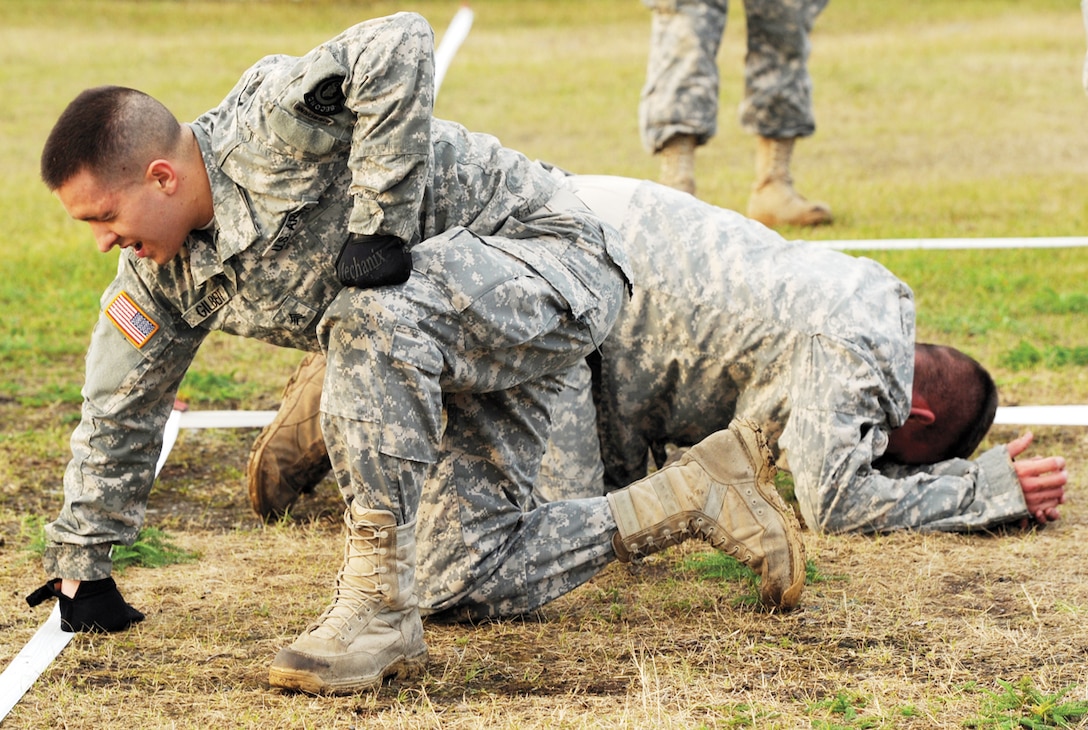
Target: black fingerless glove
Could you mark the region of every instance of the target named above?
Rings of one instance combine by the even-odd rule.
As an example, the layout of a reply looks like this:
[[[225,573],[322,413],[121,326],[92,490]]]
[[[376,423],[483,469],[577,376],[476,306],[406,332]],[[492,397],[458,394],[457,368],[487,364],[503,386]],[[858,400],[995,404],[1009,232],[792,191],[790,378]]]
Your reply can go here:
[[[36,606],[50,598],[57,598],[60,606],[61,628],[67,632],[118,632],[144,619],[144,614],[125,602],[111,576],[105,579],[81,582],[73,599],[60,592],[60,578],[51,580],[25,598],[30,606]]]
[[[385,235],[366,235],[354,234],[349,237],[337,259],[336,268],[337,278],[346,287],[370,288],[404,283],[409,278],[412,268],[412,258],[403,241],[397,237]]]

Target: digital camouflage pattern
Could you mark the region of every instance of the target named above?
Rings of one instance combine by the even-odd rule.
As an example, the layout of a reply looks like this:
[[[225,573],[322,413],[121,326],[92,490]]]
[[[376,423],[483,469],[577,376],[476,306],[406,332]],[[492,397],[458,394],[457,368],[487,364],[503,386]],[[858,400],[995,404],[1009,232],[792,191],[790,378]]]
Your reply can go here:
[[[472,493],[470,467],[461,459],[446,459],[425,485],[417,530],[421,575],[418,587],[421,610],[464,618],[505,616],[531,610],[588,579],[614,557],[607,545],[586,539],[595,531],[611,535],[612,523],[600,512],[600,495],[646,476],[650,451],[664,458],[665,444],[693,445],[742,416],[757,421],[788,463],[803,514],[811,528],[824,531],[965,530],[1027,516],[1022,494],[1004,447],[993,448],[976,461],[958,460],[912,469],[879,462],[889,430],[903,423],[909,412],[913,376],[914,308],[911,290],[879,264],[801,242],[788,242],[761,224],[656,183],[601,176],[571,176],[564,181],[596,213],[621,231],[636,286],[594,362],[599,378],[592,396],[587,387],[589,366],[573,368],[562,381],[541,475],[531,495],[521,494],[522,514],[500,496]],[[447,433],[486,427],[496,414],[482,411],[469,422],[455,400]],[[549,536],[528,550],[498,539],[520,520],[524,536]]]
[[[906,467],[881,462],[890,431],[903,423],[909,413],[913,377],[914,307],[911,290],[879,264],[801,241],[789,242],[763,225],[655,183],[605,177],[573,176],[567,181],[597,214],[620,228],[637,286],[601,349],[597,415],[605,476],[605,489],[622,487],[646,474],[648,451],[663,456],[665,444],[692,445],[741,416],[759,422],[794,478],[796,495],[809,528],[822,531],[961,530],[980,528],[1027,516],[1022,494],[1005,447],[995,447],[975,461],[954,460],[924,467]],[[553,498],[592,496],[559,488],[592,481],[593,473],[573,474],[568,453],[582,449],[592,433],[570,427],[554,430],[544,471],[563,475],[547,493]],[[565,424],[588,424],[593,410],[579,418],[564,416]],[[566,404],[561,411],[585,408]]]
[[[616,231],[597,220],[538,163],[453,123],[433,119],[433,36],[423,17],[405,13],[357,25],[301,58],[270,55],[251,68],[219,106],[192,123],[210,177],[215,209],[214,226],[192,233],[178,257],[162,267],[122,249],[116,278],[105,294],[88,353],[83,416],[72,437],[72,457],[65,474],[65,505],[47,529],[46,571],[60,577],[89,580],[109,575],[111,544],[133,542],[142,523],[165,425],[179,383],[208,331],[219,330],[303,350],[328,349],[330,366],[323,397],[328,432],[336,435],[333,462],[346,495],[410,521],[423,477],[437,456],[442,393],[455,391],[470,417],[479,412],[473,402],[480,391],[481,408],[498,409],[487,429],[457,434],[474,494],[520,494],[535,477],[557,380],[605,338],[627,289]],[[344,289],[333,266],[349,233],[395,236],[412,246],[415,270],[407,286],[368,290]],[[594,524],[593,542],[607,542]]]
[[[649,152],[658,152],[669,139],[679,134],[694,135],[698,144],[705,144],[717,131],[719,88],[718,52],[726,25],[729,0],[642,0],[653,11],[648,67],[639,107],[639,123],[643,144]],[[829,0],[744,0],[747,29],[747,51],[745,63],[745,94],[738,113],[743,130],[767,138],[792,138],[810,136],[816,130],[812,107],[812,81],[806,66],[811,48],[809,36],[816,18]]]

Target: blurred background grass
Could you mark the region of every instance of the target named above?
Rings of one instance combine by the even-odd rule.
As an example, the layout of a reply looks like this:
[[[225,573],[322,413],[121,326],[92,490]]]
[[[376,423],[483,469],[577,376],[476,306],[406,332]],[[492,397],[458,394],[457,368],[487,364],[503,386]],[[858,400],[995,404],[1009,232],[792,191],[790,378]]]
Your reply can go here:
[[[817,22],[811,63],[818,133],[798,145],[793,168],[801,192],[832,203],[837,223],[824,229],[783,229],[788,238],[851,239],[921,237],[1067,236],[1088,234],[1088,99],[1079,82],[1086,41],[1078,7],[1070,0],[919,0],[903,3],[834,0]],[[77,403],[83,353],[101,292],[113,274],[116,254],[97,255],[86,226],[71,222],[37,179],[38,155],[52,122],[71,98],[86,86],[108,83],[136,86],[160,98],[184,121],[215,105],[254,60],[271,53],[301,54],[354,22],[408,8],[429,18],[439,37],[457,8],[456,2],[223,2],[3,0],[0,7],[0,210],[7,231],[0,255],[0,397],[28,403]],[[446,77],[436,111],[528,154],[578,172],[656,177],[658,164],[640,147],[635,116],[646,61],[649,13],[637,0],[476,0],[476,23]],[[959,345],[994,369],[1006,403],[1088,402],[1087,250],[869,252],[912,286],[918,297],[919,337]],[[754,141],[738,127],[735,110],[743,92],[744,8],[735,2],[719,59],[722,75],[719,133],[697,156],[700,197],[743,211],[752,179]],[[195,364],[185,394],[198,403],[260,408],[273,404],[298,355],[255,343],[213,336]]]

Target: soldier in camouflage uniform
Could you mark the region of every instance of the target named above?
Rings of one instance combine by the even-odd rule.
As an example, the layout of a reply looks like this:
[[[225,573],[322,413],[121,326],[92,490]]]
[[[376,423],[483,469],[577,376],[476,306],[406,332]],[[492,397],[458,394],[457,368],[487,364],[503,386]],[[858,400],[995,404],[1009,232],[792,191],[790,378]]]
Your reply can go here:
[[[773,489],[773,462],[756,426],[734,423],[694,449],[688,461],[608,496],[534,509],[529,496],[548,434],[552,402],[565,376],[605,339],[630,285],[617,235],[541,165],[459,125],[433,119],[433,35],[420,15],[402,13],[355,26],[300,58],[271,55],[249,69],[219,107],[182,126],[162,104],[136,90],[102,86],[80,94],[61,115],[42,152],[42,177],[72,217],[89,223],[100,251],[121,248],[117,276],[105,294],[88,353],[83,417],[73,436],[62,512],[47,528],[46,570],[57,576],[27,598],[33,604],[56,596],[68,630],[120,630],[141,619],[111,579],[110,546],[133,541],[143,520],[167,417],[179,384],[203,339],[214,329],[327,355],[321,410],[330,459],[347,504],[345,553],[332,602],[316,622],[276,656],[268,675],[272,686],[316,692],[354,692],[418,670],[427,656],[416,593],[416,521],[423,483],[432,466],[454,475],[490,531],[479,540],[492,551],[476,558],[492,575],[521,575],[535,606],[570,591],[614,558],[629,559],[698,535],[761,571],[763,600],[786,609],[798,603],[804,580],[804,551],[795,519]]]
[[[950,348],[915,344],[913,292],[878,263],[801,242],[788,242],[760,224],[655,183],[599,176],[570,176],[564,182],[600,216],[620,229],[637,286],[593,360],[595,385],[590,398],[590,367],[571,374],[552,416],[555,423],[533,497],[537,502],[593,498],[646,475],[650,452],[662,467],[667,444],[693,445],[741,416],[758,422],[789,463],[800,508],[809,525],[818,531],[971,530],[1029,518],[1044,524],[1057,518],[1067,476],[1061,457],[1011,460],[1026,450],[1030,437],[992,448],[973,461],[967,461],[992,422],[997,402],[992,380],[974,361]],[[447,474],[435,473],[425,487],[417,532],[425,574],[442,580],[420,582],[420,602],[425,611],[475,618],[509,615],[529,606],[522,581],[510,574],[485,581],[471,574],[472,555],[481,551],[487,514],[464,520],[472,510],[472,495]],[[299,493],[277,477],[309,464],[321,449],[319,432],[303,451],[255,449],[249,468],[251,491],[266,495],[262,503],[287,507]],[[316,398],[293,385],[286,394],[296,413],[316,414]],[[260,441],[298,440],[293,425],[273,423]]]
[[[799,505],[808,525],[818,531],[972,530],[1030,517],[1043,524],[1056,518],[1066,474],[1060,456],[1011,461],[1028,446],[1024,439],[988,450],[975,461],[966,461],[991,425],[997,404],[993,382],[979,365],[950,349],[915,343],[913,294],[907,286],[874,261],[783,238],[755,222],[651,183],[575,175],[568,183],[596,214],[619,227],[636,281],[640,283],[599,352],[595,388],[603,466],[602,488],[612,489],[646,473],[648,451],[663,464],[665,444],[693,444],[737,416],[756,420],[792,473]],[[570,428],[553,430],[549,453],[584,449],[585,433]],[[587,483],[565,471],[575,460],[546,457],[546,466],[566,475],[555,484]],[[933,429],[911,433],[931,417]],[[564,416],[569,424],[586,423],[588,418]]]
[[[810,225],[829,223],[833,219],[828,205],[807,201],[794,190],[789,166],[796,139],[814,134],[815,126],[811,102],[812,84],[806,65],[810,50],[809,35],[815,20],[829,0],[745,0],[747,31],[747,52],[745,64],[745,95],[739,110],[742,129],[757,136],[756,179],[748,206],[748,216],[774,227],[781,224]],[[695,193],[695,150],[716,134],[719,96],[718,52],[727,21],[728,0],[642,0],[653,11],[648,69],[639,107],[639,121],[643,145],[661,158],[661,182],[686,192]]]

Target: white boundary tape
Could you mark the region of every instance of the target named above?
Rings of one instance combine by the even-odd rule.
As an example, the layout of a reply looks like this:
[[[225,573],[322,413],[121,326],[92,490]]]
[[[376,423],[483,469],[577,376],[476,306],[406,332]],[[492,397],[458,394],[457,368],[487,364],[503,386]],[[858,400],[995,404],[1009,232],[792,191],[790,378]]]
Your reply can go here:
[[[1056,406],[1028,406],[1000,407],[995,418],[995,425],[1026,425],[1049,426],[1088,426],[1088,405],[1058,405]]]
[[[1051,406],[1019,406],[999,407],[994,424],[1007,425],[1025,425],[1088,426],[1088,405],[1055,405]],[[250,428],[263,428],[273,421],[276,411],[210,411],[174,411],[168,424],[168,431],[173,423],[177,429]],[[163,453],[167,452],[167,444],[164,438]],[[172,438],[176,439],[176,430]]]
[[[189,429],[231,428],[262,428],[271,423],[277,411],[209,411],[187,411],[179,413],[175,411],[178,416],[178,427]]]
[[[0,723],[41,674],[74,637],[74,633],[61,631],[60,622],[59,604],[54,604],[53,610],[46,622],[41,625],[31,639],[23,647],[0,676]]]
[[[1088,237],[1046,237],[1041,238],[956,238],[934,239],[877,239],[808,241],[807,243],[840,250],[903,250],[924,249],[935,250],[980,249],[1051,248],[1088,247]]]
[[[454,15],[434,53],[434,60],[435,70],[434,74],[435,92],[436,98],[452,59],[467,36],[472,26],[474,18],[474,13],[468,5],[464,3]]]

